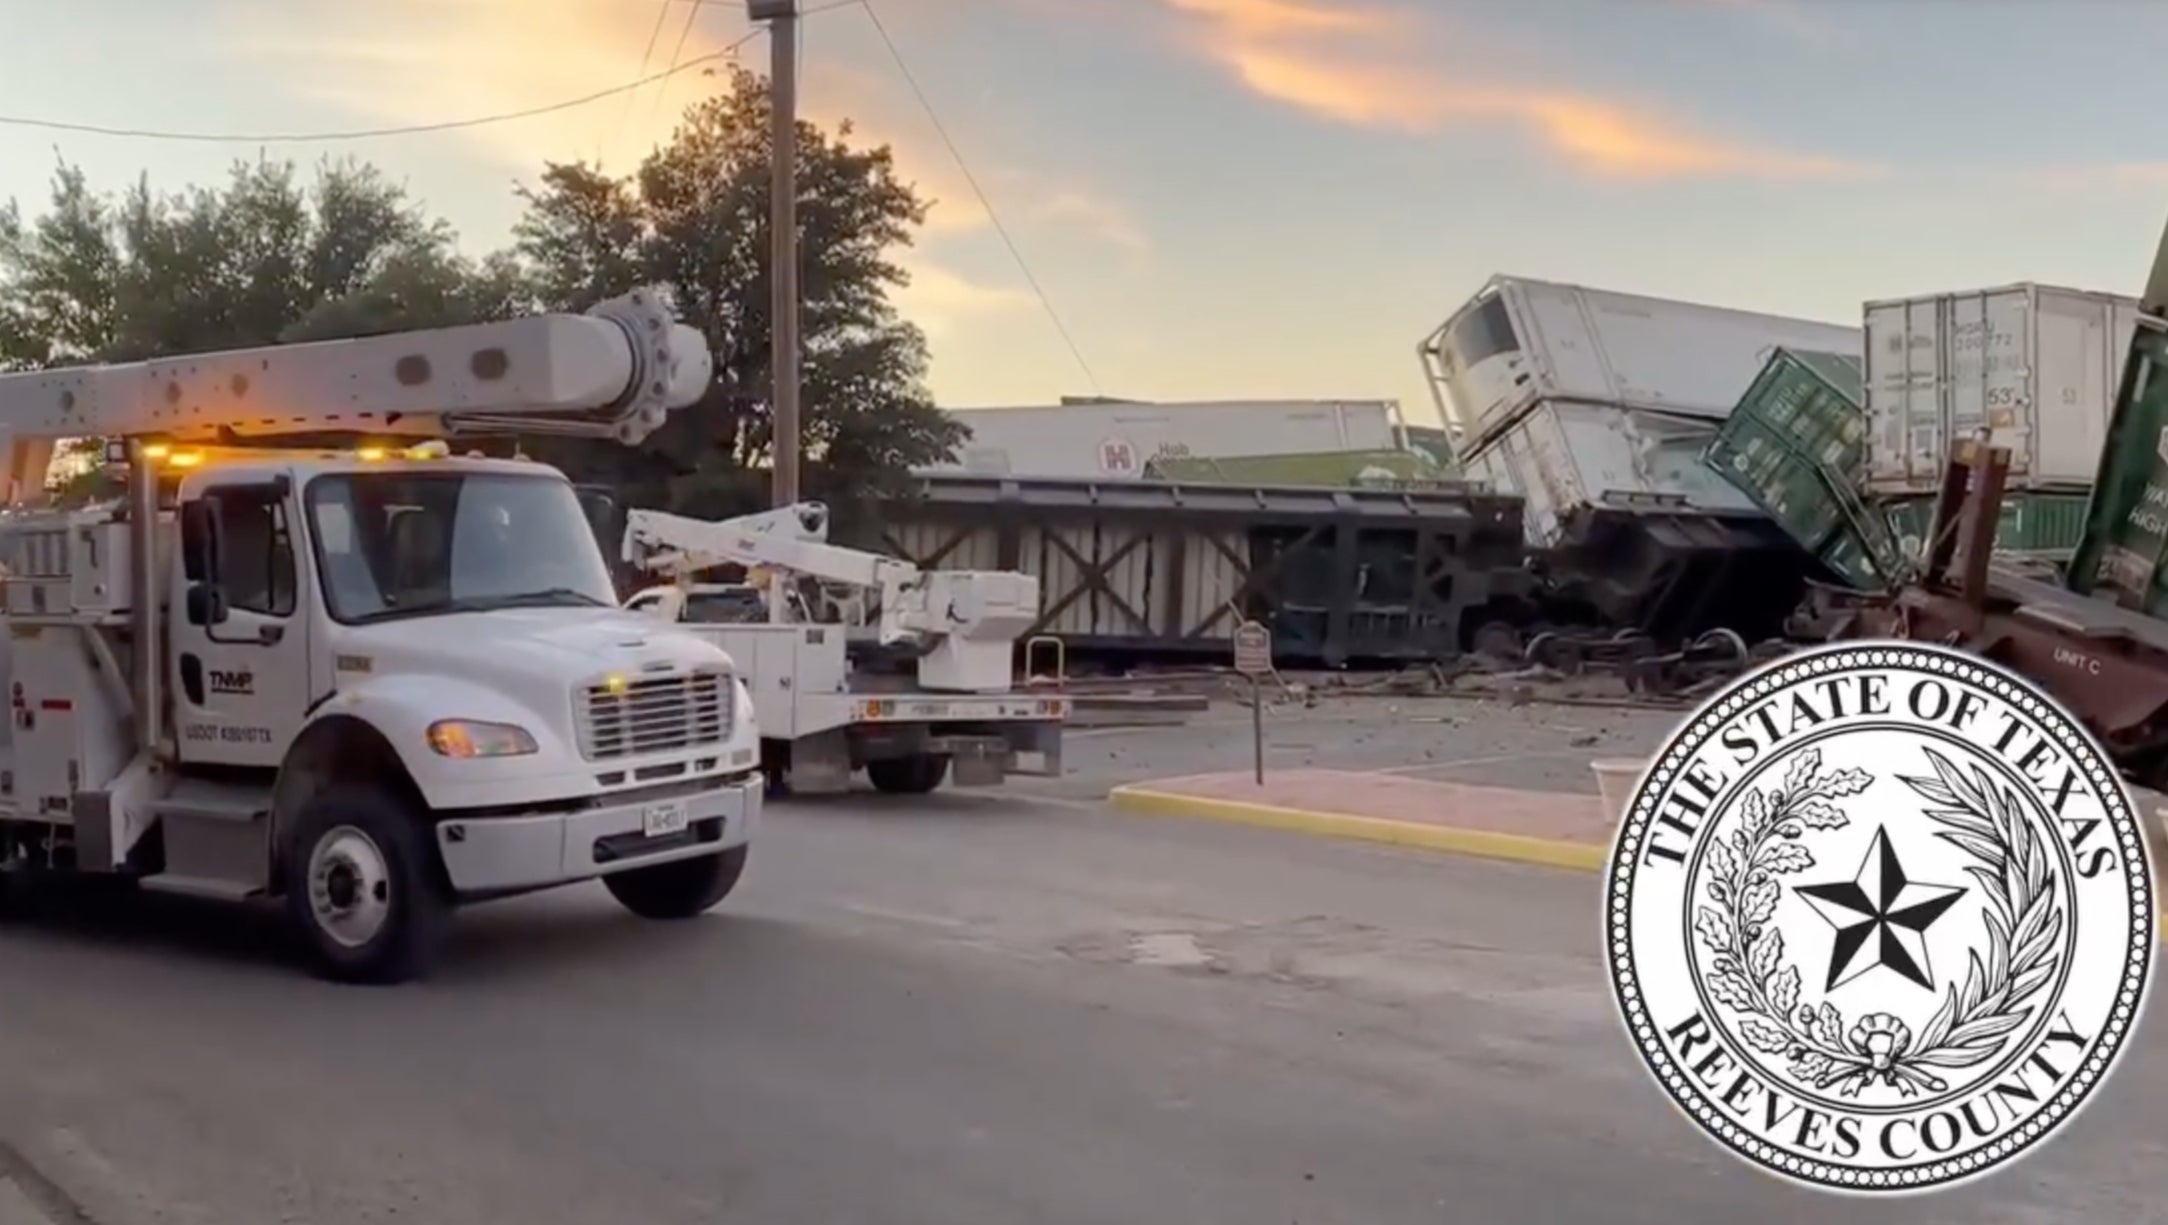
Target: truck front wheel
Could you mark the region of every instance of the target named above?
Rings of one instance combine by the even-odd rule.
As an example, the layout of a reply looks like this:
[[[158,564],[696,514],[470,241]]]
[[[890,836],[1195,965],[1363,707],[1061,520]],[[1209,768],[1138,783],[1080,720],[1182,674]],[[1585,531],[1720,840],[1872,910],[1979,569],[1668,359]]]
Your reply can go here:
[[[447,931],[453,903],[423,825],[398,800],[376,789],[335,788],[312,799],[295,814],[286,847],[288,919],[303,937],[317,972],[336,981],[390,984],[426,975]]]
[[[613,873],[602,878],[606,888],[617,901],[634,914],[651,920],[680,920],[696,917],[720,903],[734,888],[743,871],[749,847],[745,844],[714,855],[708,855]]]
[[[949,756],[941,754],[912,754],[906,756],[869,761],[866,765],[867,778],[877,791],[893,794],[927,794],[936,789],[946,777],[949,766]]]

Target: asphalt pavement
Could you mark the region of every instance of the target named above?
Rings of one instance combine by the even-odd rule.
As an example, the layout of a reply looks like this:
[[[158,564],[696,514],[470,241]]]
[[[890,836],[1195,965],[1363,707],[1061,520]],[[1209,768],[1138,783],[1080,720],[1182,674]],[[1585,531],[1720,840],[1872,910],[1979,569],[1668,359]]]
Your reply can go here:
[[[1975,1188],[1897,1203],[1851,1203],[1792,1189],[1735,1164],[1678,1119],[1635,1062],[1604,996],[1594,877],[1104,810],[1085,786],[796,803],[774,809],[739,894],[703,921],[659,927],[623,915],[596,885],[473,909],[436,979],[378,991],[315,983],[283,960],[276,927],[262,918],[160,899],[82,901],[0,932],[0,1217],[232,1225],[414,1221],[431,1225],[730,1222],[892,1225],[1374,1225],[1467,1223],[2114,1222],[2168,1220],[2156,1101],[2168,1088],[2168,1046],[2150,1025],[2096,1104],[2039,1154]],[[1497,770],[1453,763],[1521,754],[1527,775],[1586,786],[1536,753],[1604,754],[1664,723],[1593,734],[1586,712],[1530,709],[1426,725],[1396,714],[1392,750],[1328,747],[1354,723],[1319,727],[1313,751],[1355,768]],[[1128,777],[1224,749],[1204,728],[1092,737]]]
[[[1386,771],[1395,775],[1466,784],[1595,792],[1594,780],[1587,763],[1594,758],[1648,753],[1670,732],[1680,714],[1645,709],[1537,704],[1443,698],[1342,697],[1321,699],[1315,707],[1291,703],[1267,706],[1263,726],[1267,768],[1320,768]],[[1253,725],[1248,709],[1223,702],[1179,727],[1071,731],[1065,743],[1065,777],[1052,783],[1020,782],[1022,792],[1091,799],[1102,796],[1113,786],[1150,778],[1251,769],[1255,756]]]

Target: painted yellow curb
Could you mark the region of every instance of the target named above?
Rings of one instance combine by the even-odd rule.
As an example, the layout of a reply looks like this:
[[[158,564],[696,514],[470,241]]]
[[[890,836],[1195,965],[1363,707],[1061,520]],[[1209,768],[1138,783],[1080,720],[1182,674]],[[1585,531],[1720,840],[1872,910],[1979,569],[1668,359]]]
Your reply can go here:
[[[1110,807],[1138,815],[1213,820],[1322,836],[1382,843],[1560,868],[1601,872],[1606,866],[1611,848],[1592,844],[1387,819],[1298,809],[1217,798],[1191,796],[1125,784],[1109,792]],[[2168,911],[2158,915],[2161,939],[2168,940]]]
[[[1380,818],[1312,811],[1217,798],[1198,797],[1134,786],[1120,786],[1109,792],[1109,804],[1118,810],[1143,815],[1214,820],[1317,835],[1375,842],[1572,869],[1601,871],[1608,858],[1610,848],[1583,843]]]

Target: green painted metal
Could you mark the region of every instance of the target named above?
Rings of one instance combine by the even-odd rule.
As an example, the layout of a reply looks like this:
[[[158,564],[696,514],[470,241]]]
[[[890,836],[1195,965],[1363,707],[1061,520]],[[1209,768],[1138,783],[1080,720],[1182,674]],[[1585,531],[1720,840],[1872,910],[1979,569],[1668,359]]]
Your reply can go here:
[[[1446,481],[1452,477],[1424,452],[1380,450],[1220,458],[1154,459],[1147,464],[1147,478],[1183,483],[1252,484],[1339,488],[1357,486],[1366,471],[1384,471],[1393,482]]]
[[[1995,552],[2060,560],[2074,553],[2084,532],[2090,495],[2080,493],[2005,493],[1996,531]],[[1918,557],[1932,528],[1933,500],[1928,497],[1888,501],[1881,506],[1892,533],[1906,557]]]
[[[2071,589],[2111,599],[2120,605],[2159,615],[2168,604],[2168,580],[2163,563],[2168,556],[2168,338],[2142,320],[2134,339],[2094,485],[2094,492],[2081,539],[2067,571]]]
[[[1407,449],[1422,454],[1435,464],[1440,473],[1454,473],[1458,471],[1458,462],[1453,449],[1449,433],[1443,428],[1420,426],[1408,426],[1403,429]]]
[[[1883,519],[1869,510],[1858,493],[1865,464],[1866,427],[1861,362],[1851,356],[1778,348],[1705,450],[1703,461],[1750,498],[1790,536],[1850,586],[1871,590],[1887,588],[1901,579],[1905,564]]]

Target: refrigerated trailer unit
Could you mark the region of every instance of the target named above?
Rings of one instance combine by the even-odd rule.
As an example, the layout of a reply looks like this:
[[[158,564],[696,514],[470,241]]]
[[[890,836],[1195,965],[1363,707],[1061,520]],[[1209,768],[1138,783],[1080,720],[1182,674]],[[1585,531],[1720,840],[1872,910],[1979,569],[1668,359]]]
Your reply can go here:
[[[1701,461],[1719,427],[1779,348],[1857,353],[1857,328],[1520,278],[1497,276],[1419,347],[1427,375],[1466,475],[1527,499],[1524,524],[1550,599],[1546,615],[1636,629],[1662,639],[1688,638],[1721,626],[1754,638],[1776,635],[1815,563],[1747,497]]]
[[[1512,423],[1541,404],[1580,404],[1717,421],[1726,417],[1777,347],[1843,353],[1859,351],[1860,331],[1856,327],[1504,275],[1495,277],[1426,338],[1419,349],[1432,395],[1461,455],[1478,453]]]
[[[2137,300],[2121,295],[2025,283],[1989,289],[1868,302],[1864,305],[1866,410],[1870,429],[1866,489],[1877,497],[1933,498],[1953,445],[1986,431],[1989,445],[2009,452],[2009,491],[2083,491],[2095,475],[2138,313]]]

